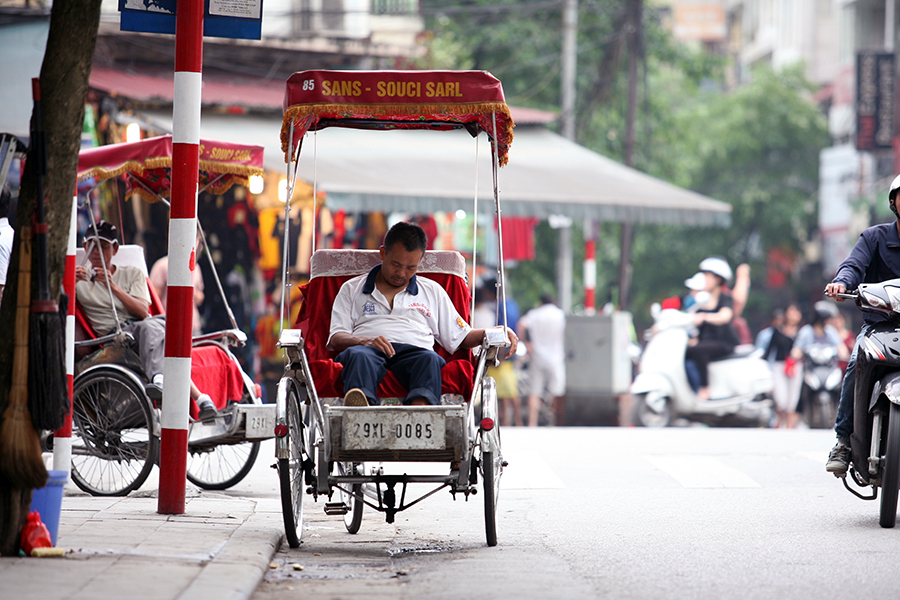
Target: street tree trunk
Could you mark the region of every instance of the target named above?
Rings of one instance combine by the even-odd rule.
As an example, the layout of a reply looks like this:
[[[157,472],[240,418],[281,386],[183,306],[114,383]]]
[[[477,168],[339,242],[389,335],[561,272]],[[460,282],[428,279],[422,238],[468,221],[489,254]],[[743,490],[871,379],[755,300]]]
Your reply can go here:
[[[85,102],[99,22],[101,0],[68,0],[53,2],[47,45],[40,74],[42,121],[47,140],[47,174],[44,180],[45,204],[51,297],[58,300],[61,292]],[[0,555],[13,555],[18,553],[20,534],[30,505],[32,490],[15,488],[0,475]],[[14,325],[20,238],[17,234],[10,263],[3,303],[0,307],[0,331],[12,332]],[[27,168],[22,181],[17,209],[16,231],[33,221],[37,193],[35,176]],[[13,336],[4,334],[0,339],[0,420],[8,404],[11,383]],[[37,279],[32,277],[32,298],[37,296]],[[31,101],[22,97],[21,102]]]

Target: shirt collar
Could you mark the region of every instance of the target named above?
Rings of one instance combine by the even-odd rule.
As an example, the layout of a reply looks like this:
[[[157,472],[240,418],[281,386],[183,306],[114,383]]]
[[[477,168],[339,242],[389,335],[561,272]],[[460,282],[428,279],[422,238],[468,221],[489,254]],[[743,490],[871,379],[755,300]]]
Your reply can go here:
[[[381,265],[376,265],[368,274],[362,290],[363,294],[371,294],[375,288],[375,283],[377,275],[381,269]],[[417,276],[413,274],[406,289],[410,294],[416,296],[418,293]]]

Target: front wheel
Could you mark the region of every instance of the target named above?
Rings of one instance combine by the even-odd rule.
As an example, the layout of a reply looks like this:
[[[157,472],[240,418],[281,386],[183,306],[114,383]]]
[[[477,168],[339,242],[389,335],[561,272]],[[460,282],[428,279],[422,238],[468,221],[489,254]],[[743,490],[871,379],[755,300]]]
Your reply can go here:
[[[278,468],[282,507],[285,529],[285,536],[290,547],[294,548],[299,547],[302,530],[303,504],[304,489],[303,484],[304,469],[303,464],[306,455],[305,440],[309,433],[304,417],[307,412],[293,381],[283,378],[279,384],[279,394],[285,393],[286,418],[289,458],[278,458]]]
[[[672,412],[671,399],[667,397],[659,398],[658,400],[654,400],[652,405],[648,403],[648,393],[641,393],[634,395],[631,412],[632,422],[635,426],[648,427],[666,427],[671,425],[672,419]]]
[[[880,525],[884,528],[894,528],[897,516],[898,493],[900,489],[900,406],[890,403],[886,448],[882,473],[882,492],[880,510]]]
[[[482,452],[481,461],[483,484],[484,508],[486,533],[487,545],[492,547],[497,545],[497,530],[496,526],[497,508],[497,502],[499,494],[500,471],[501,467],[499,457],[495,457],[495,452]]]

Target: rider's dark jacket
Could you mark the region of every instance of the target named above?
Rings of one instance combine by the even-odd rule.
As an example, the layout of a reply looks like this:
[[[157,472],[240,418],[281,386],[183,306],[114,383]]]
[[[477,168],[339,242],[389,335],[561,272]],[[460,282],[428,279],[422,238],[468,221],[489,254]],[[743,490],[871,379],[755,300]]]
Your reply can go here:
[[[876,283],[900,277],[900,237],[897,230],[897,220],[893,222],[872,226],[862,232],[859,239],[848,257],[841,263],[833,280],[834,283],[843,283],[849,291],[856,289],[860,283]],[[885,318],[877,313],[865,312],[865,322],[872,323],[881,321]]]

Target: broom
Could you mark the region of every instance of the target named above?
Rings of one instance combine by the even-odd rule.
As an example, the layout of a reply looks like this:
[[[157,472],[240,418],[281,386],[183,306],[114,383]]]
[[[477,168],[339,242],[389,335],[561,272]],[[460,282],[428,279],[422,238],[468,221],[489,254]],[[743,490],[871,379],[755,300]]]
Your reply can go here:
[[[43,179],[46,173],[46,142],[41,123],[40,79],[34,78],[32,82],[34,105],[33,111],[32,150],[30,158],[35,170],[37,195],[34,230],[34,245],[38,291],[38,298],[32,302],[31,307],[29,357],[29,408],[35,429],[54,431],[63,425],[69,406],[66,377],[64,322],[60,318],[58,305],[50,298],[49,285],[47,235],[44,206]]]
[[[32,424],[28,404],[28,355],[30,287],[31,283],[31,227],[23,227],[20,232],[22,239],[19,245],[19,265],[16,313],[14,333],[15,337],[12,378],[9,401],[0,426],[0,471],[9,480],[11,487],[19,489],[38,489],[45,486],[49,475],[43,462],[39,437]]]

